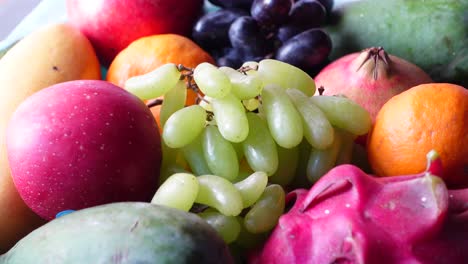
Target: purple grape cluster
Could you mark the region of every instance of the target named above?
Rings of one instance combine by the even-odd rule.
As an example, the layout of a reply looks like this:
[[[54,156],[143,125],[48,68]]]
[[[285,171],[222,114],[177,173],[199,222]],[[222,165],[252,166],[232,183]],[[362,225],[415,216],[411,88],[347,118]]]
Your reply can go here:
[[[333,5],[333,0],[208,0],[220,8],[202,15],[194,26],[192,37],[194,41],[212,55],[219,66],[229,66],[237,69],[246,61],[258,61],[265,58],[271,58],[283,61],[296,66],[309,73],[315,73],[327,63],[332,46],[331,40],[328,34],[322,27],[326,24]]]

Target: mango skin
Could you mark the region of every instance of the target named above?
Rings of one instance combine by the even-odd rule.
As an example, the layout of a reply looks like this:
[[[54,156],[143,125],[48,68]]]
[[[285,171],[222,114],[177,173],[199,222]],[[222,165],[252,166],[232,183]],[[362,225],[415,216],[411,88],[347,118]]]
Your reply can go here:
[[[76,29],[67,24],[51,24],[37,30],[15,44],[0,60],[0,253],[4,253],[14,245],[21,238],[36,228],[45,223],[27,207],[17,192],[10,174],[6,151],[6,128],[11,116],[17,107],[22,101],[35,92],[56,83],[78,79],[101,79],[99,61],[88,39]]]
[[[4,255],[0,256],[0,264],[24,264],[67,263],[71,264],[96,263],[173,263],[182,264],[186,263],[225,264],[234,263],[227,246],[212,227],[201,218],[194,214],[163,206],[140,202],[120,202],[93,207],[77,211],[55,219],[32,232],[20,241],[17,245]]]
[[[330,34],[333,45],[331,59],[335,59],[350,53],[359,51],[372,46],[383,46],[388,53],[405,59],[419,66],[431,76],[436,82],[449,82],[468,87],[468,0],[430,0],[422,1],[400,0],[361,0],[347,3],[342,5],[334,11],[335,21],[326,29]]]

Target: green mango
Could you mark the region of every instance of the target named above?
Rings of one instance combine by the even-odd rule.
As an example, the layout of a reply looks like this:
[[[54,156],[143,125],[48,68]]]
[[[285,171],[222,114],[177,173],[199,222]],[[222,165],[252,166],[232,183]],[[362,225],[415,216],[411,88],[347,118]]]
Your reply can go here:
[[[434,81],[460,84],[468,88],[468,0],[362,0],[345,3],[336,8],[333,15],[334,20],[326,29],[332,39],[333,49],[330,59],[335,59],[350,53],[374,46],[381,46],[389,53],[407,60],[419,66],[431,76]]]
[[[75,264],[91,263],[95,264],[102,263],[140,263],[174,263],[178,264],[191,263],[233,263],[233,259],[226,244],[211,226],[197,215],[172,208],[141,202],[123,202],[103,205],[80,210],[57,218],[37,229],[22,239],[9,251],[0,257],[0,264],[41,264],[50,263],[59,264],[66,263]]]

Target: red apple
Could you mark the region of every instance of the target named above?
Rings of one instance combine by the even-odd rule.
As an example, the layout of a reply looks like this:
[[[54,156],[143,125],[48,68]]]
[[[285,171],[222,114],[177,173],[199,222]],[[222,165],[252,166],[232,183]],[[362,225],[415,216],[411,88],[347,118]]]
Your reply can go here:
[[[150,111],[142,101],[125,90],[105,81],[95,81],[88,80],[65,82],[48,87],[30,96],[18,106],[9,123],[7,134],[7,152],[14,183],[24,201],[35,213],[46,219],[53,219],[57,213],[67,209],[76,210],[102,204],[121,201],[150,201],[156,190],[158,181],[161,158],[160,137],[157,125]]]
[[[67,0],[66,5],[68,18],[71,23],[79,28],[91,41],[102,63],[107,66],[120,51],[126,47],[133,41],[141,37],[155,34],[174,33],[188,36],[191,32],[193,25],[203,9],[203,0],[87,0]]]

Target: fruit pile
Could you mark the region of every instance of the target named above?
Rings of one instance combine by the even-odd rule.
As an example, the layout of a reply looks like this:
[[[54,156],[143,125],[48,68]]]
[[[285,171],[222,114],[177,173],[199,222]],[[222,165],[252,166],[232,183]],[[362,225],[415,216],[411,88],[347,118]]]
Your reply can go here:
[[[423,5],[401,0],[357,1],[275,0],[200,0],[84,1],[68,0],[69,22],[45,26],[15,44],[0,60],[0,255],[0,263],[149,263],[158,260],[169,263],[365,263],[468,263],[468,147],[468,90],[459,77],[466,69],[463,13],[468,5],[455,1],[427,1]],[[438,53],[433,51],[434,35],[440,33],[439,25],[444,25],[449,54],[443,46]],[[421,24],[434,13],[442,20],[430,30]],[[408,37],[408,31],[414,31],[415,41]]]
[[[261,0],[239,1],[211,0],[212,3],[222,8],[208,13],[199,18],[194,27],[192,35],[195,42],[212,54],[216,60],[217,65],[239,68],[243,62],[252,60],[257,61],[267,58],[277,59],[296,66],[309,73],[316,72],[326,63],[332,48],[332,42],[327,32],[321,28],[326,25],[329,14],[333,5],[333,1],[327,0],[300,0],[296,1],[286,0]]]

